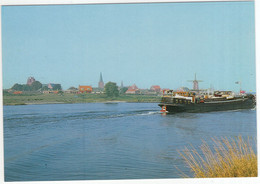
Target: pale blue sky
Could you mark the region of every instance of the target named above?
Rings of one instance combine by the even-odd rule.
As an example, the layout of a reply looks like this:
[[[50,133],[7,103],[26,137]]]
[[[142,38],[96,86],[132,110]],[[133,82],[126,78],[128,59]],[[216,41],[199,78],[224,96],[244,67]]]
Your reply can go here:
[[[211,84],[217,89],[238,91],[239,87],[235,82],[241,80],[243,89],[255,91],[255,69],[254,2],[215,2],[207,3],[166,3],[144,4],[76,5],[28,6],[2,6],[3,87],[10,88],[15,83],[24,84],[29,76],[33,76],[42,83],[60,83],[64,89],[74,86],[87,85],[97,86],[100,72],[102,71],[104,82],[113,81],[119,85],[122,80],[125,86],[135,84],[140,88],[148,88],[152,85],[159,85],[163,88],[175,89],[182,86],[192,87],[192,83],[186,81],[194,78],[194,73],[197,73],[197,78],[205,81],[200,84],[200,88],[209,88]]]

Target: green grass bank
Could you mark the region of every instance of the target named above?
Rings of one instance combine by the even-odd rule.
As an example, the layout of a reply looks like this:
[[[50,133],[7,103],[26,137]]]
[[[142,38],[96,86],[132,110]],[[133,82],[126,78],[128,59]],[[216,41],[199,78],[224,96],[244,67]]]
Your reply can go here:
[[[47,104],[68,103],[103,103],[112,101],[127,102],[135,102],[152,103],[152,102],[156,103],[160,102],[161,97],[157,96],[147,95],[121,95],[117,97],[108,97],[104,94],[20,94],[16,95],[10,94],[12,95],[3,95],[3,105],[18,105],[39,104]]]

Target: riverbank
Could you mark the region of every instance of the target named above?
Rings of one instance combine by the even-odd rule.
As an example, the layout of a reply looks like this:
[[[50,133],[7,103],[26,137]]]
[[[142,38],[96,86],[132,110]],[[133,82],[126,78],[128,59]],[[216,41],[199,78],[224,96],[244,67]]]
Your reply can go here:
[[[159,96],[147,95],[121,95],[117,97],[112,98],[107,96],[103,94],[49,94],[21,94],[19,95],[4,95],[3,98],[3,105],[21,105],[42,104],[58,104],[62,103],[66,104],[79,103],[111,103],[128,102],[132,102],[139,103],[137,102],[148,103],[156,103],[160,102],[161,97]]]

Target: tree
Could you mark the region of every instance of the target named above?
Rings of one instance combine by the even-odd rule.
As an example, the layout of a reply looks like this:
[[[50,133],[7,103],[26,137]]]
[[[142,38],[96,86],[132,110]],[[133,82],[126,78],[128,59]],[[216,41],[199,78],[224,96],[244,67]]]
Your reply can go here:
[[[43,86],[41,90],[44,91],[48,91],[49,90],[48,86]]]
[[[3,90],[3,94],[4,96],[9,95],[11,94],[6,90]]]
[[[78,90],[78,89],[72,86],[73,87],[71,87],[67,90],[71,90],[74,91]]]
[[[21,85],[23,86],[23,90],[21,91],[32,91],[32,86],[30,86],[25,84]]]
[[[112,82],[108,82],[108,84],[107,82],[104,88],[105,88],[105,94],[109,97],[115,97],[119,96],[119,92],[118,87],[116,84],[117,83]]]
[[[23,84],[17,84],[19,83],[14,84],[14,86],[10,89],[17,91],[36,91],[42,88],[42,84],[38,81],[33,82],[31,85]]]
[[[59,91],[58,94],[62,96],[63,96],[64,92],[63,91]]]
[[[124,87],[120,89],[120,94],[124,94],[128,89],[127,87]]]
[[[36,91],[42,88],[42,84],[38,81],[36,81],[32,83],[31,86],[32,91]]]
[[[11,89],[13,90],[20,91],[24,90],[23,89],[23,85],[17,83],[15,84],[14,85]]]
[[[55,84],[53,88],[53,90],[62,90],[62,88],[60,84]]]

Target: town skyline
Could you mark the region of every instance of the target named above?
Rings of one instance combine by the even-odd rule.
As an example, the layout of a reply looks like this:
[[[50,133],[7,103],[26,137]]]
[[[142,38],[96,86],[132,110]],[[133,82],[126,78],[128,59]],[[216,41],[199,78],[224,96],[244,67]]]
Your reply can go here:
[[[62,84],[58,83],[49,82],[45,82],[41,83],[43,82],[34,78],[36,77],[30,76],[27,78],[27,82],[18,83],[14,83],[13,86],[16,84],[27,85],[31,86],[33,83],[38,81],[39,82],[44,86],[49,85],[53,85],[51,84],[55,85],[59,84],[62,88]],[[112,81],[103,82],[103,78],[102,73],[100,73],[100,77],[98,83],[97,81],[97,85],[82,84],[71,86],[69,88],[65,88],[61,90],[66,90],[70,88],[76,88],[80,86],[85,86],[83,85],[87,86],[86,85],[90,86],[94,88],[100,88],[100,89],[104,88],[106,83],[110,82],[114,82]],[[123,81],[121,81],[120,86],[117,82],[116,84],[119,88],[135,86],[139,89],[142,89],[140,88],[138,88],[135,83],[129,85],[125,85],[124,86]],[[148,88],[150,88],[154,86],[160,86],[158,85],[152,85]],[[4,89],[5,90],[10,89],[13,87]],[[144,89],[149,89],[147,88],[142,88]],[[49,89],[51,89],[50,87]]]
[[[161,88],[161,86],[157,84],[154,84],[149,87],[145,88],[140,88],[135,83],[128,85],[124,85],[122,80],[120,84],[120,85],[117,83],[112,81],[104,82],[103,79],[102,72],[100,72],[100,77],[98,82],[96,86],[94,85],[84,84],[80,84],[77,86],[75,85],[68,88],[64,88],[63,89],[62,84],[49,82],[45,83],[41,83],[41,81],[37,80],[32,76],[29,76],[26,83],[15,83],[11,88],[5,89],[3,90],[8,90],[18,84],[19,85],[27,85],[31,86],[34,82],[39,82],[43,85],[42,86],[41,90],[43,90],[45,86],[47,87],[45,90],[48,88],[48,90],[53,90],[55,85],[60,86],[56,89],[60,90],[65,91],[72,89],[71,88],[80,90],[79,88],[84,86],[85,87],[91,87],[91,92],[93,87],[93,89],[95,89],[104,90],[106,83],[112,82],[116,84],[120,90],[122,88],[127,88],[126,94],[137,94],[136,92],[139,90],[149,90],[158,92],[162,92],[164,90],[184,91],[187,90],[214,90],[219,91],[219,89],[214,89],[214,86],[212,85],[208,88],[201,88],[199,87],[199,83],[203,82],[203,80],[198,80],[195,73],[194,79],[193,80],[189,80],[186,82],[192,82],[192,87],[187,86],[183,86],[176,88]],[[241,81],[237,81],[234,83],[239,85],[239,91],[236,92],[240,93],[242,91],[243,93],[247,92],[251,93],[253,92],[254,93],[256,91],[244,91],[241,87]],[[225,91],[229,91],[231,90],[227,90]]]
[[[125,86],[135,84],[140,88],[148,88],[153,85],[159,85],[163,88],[175,89],[184,86],[192,89],[192,84],[187,80],[193,80],[196,72],[198,79],[203,80],[199,87],[206,89],[212,86],[216,89],[238,91],[239,86],[234,83],[241,80],[243,89],[247,91],[256,91],[254,35],[254,2],[223,2],[207,3],[167,3],[145,4],[83,5],[43,6],[14,6],[10,7],[6,6],[2,8],[3,72],[3,89],[11,88],[14,83],[22,83],[29,75],[44,83],[50,82],[62,84],[64,89],[83,84],[96,86],[99,78],[99,73],[102,72],[105,83],[111,81],[120,85],[122,80]]]

